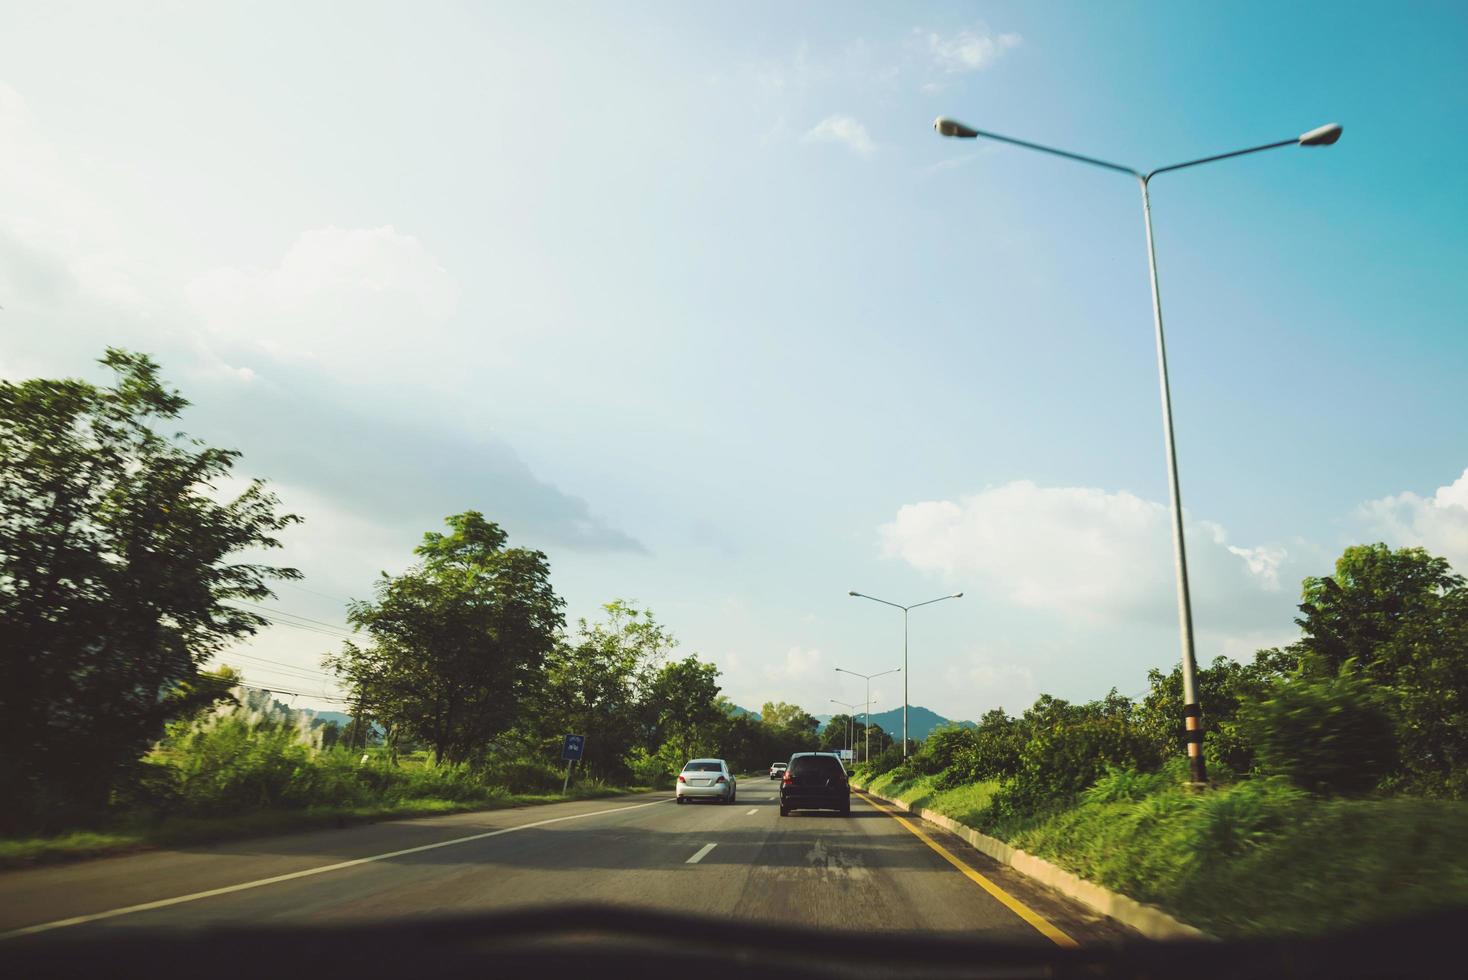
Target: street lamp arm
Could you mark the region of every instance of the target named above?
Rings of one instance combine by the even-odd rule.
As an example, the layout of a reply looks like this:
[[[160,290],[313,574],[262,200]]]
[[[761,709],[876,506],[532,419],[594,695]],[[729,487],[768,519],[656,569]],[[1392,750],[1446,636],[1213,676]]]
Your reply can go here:
[[[1153,170],[1144,176],[1138,175],[1143,181],[1149,181],[1158,174],[1174,171],[1213,162],[1281,147],[1300,145],[1299,137],[1289,139],[1244,149],[1229,152],[1158,168]]]
[[[1035,143],[972,128],[956,122],[941,118],[935,122],[935,128],[942,135],[964,138],[983,137],[1114,171],[1141,178],[1143,175],[1131,167],[1110,162]]]
[[[960,598],[962,593],[947,595],[908,606],[907,609],[913,609],[930,604],[950,599]]]
[[[857,597],[864,598],[899,609],[904,609],[908,608],[899,604],[854,591],[850,591],[848,594],[853,597]]]

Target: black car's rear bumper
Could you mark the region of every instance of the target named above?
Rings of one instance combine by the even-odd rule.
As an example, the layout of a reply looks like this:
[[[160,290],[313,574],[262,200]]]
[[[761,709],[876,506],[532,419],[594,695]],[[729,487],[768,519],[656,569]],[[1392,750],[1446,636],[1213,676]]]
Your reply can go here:
[[[850,796],[849,791],[801,792],[789,792],[782,790],[780,797],[780,805],[787,810],[810,809],[826,809],[839,810],[849,808]]]

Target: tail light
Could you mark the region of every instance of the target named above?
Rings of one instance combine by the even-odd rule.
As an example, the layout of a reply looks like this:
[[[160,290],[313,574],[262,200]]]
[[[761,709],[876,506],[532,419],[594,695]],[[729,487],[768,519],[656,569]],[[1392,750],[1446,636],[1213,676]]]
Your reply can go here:
[[[721,775],[715,780],[715,785],[724,784],[727,782],[726,778]]]
[[[794,781],[793,777],[787,769],[782,779],[782,785],[792,785]]]
[[[678,783],[686,783],[686,778],[681,774],[677,778]]]

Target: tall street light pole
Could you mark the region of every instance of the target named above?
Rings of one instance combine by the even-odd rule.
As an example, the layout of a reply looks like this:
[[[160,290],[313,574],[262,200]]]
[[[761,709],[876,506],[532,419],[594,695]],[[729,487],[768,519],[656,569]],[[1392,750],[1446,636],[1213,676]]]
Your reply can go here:
[[[960,592],[905,606],[854,591],[849,591],[848,596],[864,598],[899,609],[903,611],[904,634],[902,667],[904,675],[903,718],[903,759],[907,759],[908,747],[908,642],[908,613],[912,609],[950,599],[957,599],[964,595]]]
[[[829,699],[831,703],[847,707],[849,709],[848,720],[848,728],[847,747],[848,751],[854,749],[854,712],[862,705],[848,703],[834,699]]]
[[[863,678],[866,683],[866,706],[864,714],[865,742],[865,760],[869,762],[870,754],[870,708],[871,704],[870,683],[872,679],[894,673],[903,671],[901,667],[869,675],[859,673],[841,668],[835,667],[836,671]]]
[[[954,120],[940,117],[933,125],[941,136],[970,139],[982,137],[1128,175],[1140,183],[1148,256],[1163,423],[1163,431],[1170,498],[1171,523],[1174,548],[1184,696],[1183,718],[1191,778],[1196,784],[1207,781],[1202,751],[1201,710],[1197,695],[1193,628],[1172,414],[1149,192],[1150,180],[1160,174],[1286,146],[1329,146],[1341,137],[1342,126],[1331,123],[1292,138],[1153,169],[1147,173],[1125,166],[969,127]]]

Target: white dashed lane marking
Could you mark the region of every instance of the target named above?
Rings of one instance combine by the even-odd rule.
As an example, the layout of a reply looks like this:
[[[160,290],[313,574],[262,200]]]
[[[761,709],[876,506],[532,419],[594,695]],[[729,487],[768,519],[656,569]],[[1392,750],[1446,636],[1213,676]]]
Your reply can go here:
[[[751,808],[747,813],[747,815],[754,815],[759,813],[758,808]]]
[[[690,864],[694,864],[698,863],[710,852],[715,848],[716,843],[707,843],[689,858],[685,863]]]

